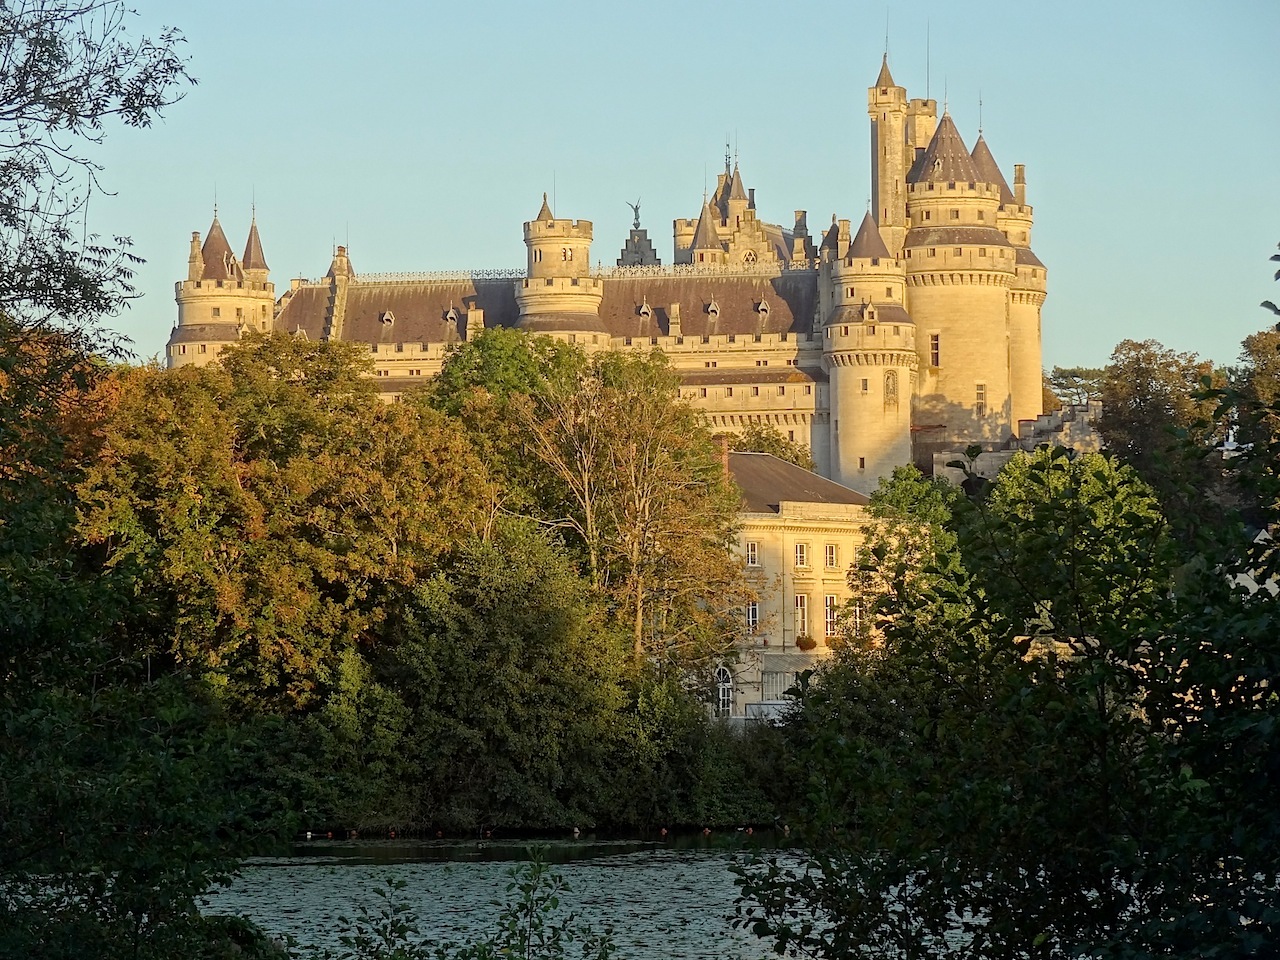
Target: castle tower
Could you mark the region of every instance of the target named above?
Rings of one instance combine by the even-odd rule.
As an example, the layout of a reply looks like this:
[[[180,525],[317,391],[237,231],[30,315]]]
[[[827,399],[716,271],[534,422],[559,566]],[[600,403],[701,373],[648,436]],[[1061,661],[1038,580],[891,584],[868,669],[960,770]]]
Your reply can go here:
[[[868,90],[868,113],[871,123],[871,168],[872,210],[883,240],[890,253],[896,256],[902,248],[906,232],[906,179],[911,160],[907,137],[907,90],[895,84],[888,68],[886,53],[875,85]]]
[[[178,307],[178,319],[166,346],[166,363],[171,368],[187,365],[203,365],[213,362],[226,347],[237,342],[244,330],[268,330],[272,324],[275,296],[255,222],[251,226],[243,263],[235,257],[215,211],[214,219],[202,247],[199,232],[193,232],[189,254],[187,279],[175,283],[175,297]]]
[[[524,223],[523,228],[528,260],[526,277],[516,283],[516,297],[520,316],[519,327],[531,332],[558,335],[573,342],[608,344],[607,331],[599,317],[599,307],[603,297],[603,285],[600,277],[590,277],[590,246],[594,228],[590,221],[555,219],[544,194],[540,212],[534,220]],[[580,339],[579,334],[588,334],[588,339]]]
[[[950,116],[944,115],[928,147],[915,163],[907,184],[908,231],[905,242],[907,292],[906,305],[916,325],[920,370],[915,425],[941,429],[943,439],[957,443],[1005,441],[1015,429],[1011,402],[1008,301],[1015,275],[1015,250],[997,227],[1001,188],[982,179]]]
[[[727,262],[727,253],[717,234],[716,225],[720,220],[711,202],[705,202],[690,245],[688,262],[700,266],[723,264]]]
[[[1016,275],[1009,296],[1010,374],[1012,420],[1016,432],[1018,421],[1036,419],[1043,411],[1041,325],[1041,308],[1046,297],[1046,268],[1029,247],[1034,212],[1025,200],[1025,167],[1015,164],[1015,187],[1011,191],[982,135],[973,150],[974,165],[985,181],[998,184],[1002,203],[997,214],[997,225],[1015,250]]]
[[[918,364],[914,323],[904,307],[906,273],[903,261],[891,255],[869,211],[842,259],[831,263],[832,299],[836,306],[828,318],[823,336],[823,360],[829,376],[831,469],[834,480],[868,494],[896,467],[911,460],[912,401]],[[848,221],[840,221],[840,229],[847,237]]]

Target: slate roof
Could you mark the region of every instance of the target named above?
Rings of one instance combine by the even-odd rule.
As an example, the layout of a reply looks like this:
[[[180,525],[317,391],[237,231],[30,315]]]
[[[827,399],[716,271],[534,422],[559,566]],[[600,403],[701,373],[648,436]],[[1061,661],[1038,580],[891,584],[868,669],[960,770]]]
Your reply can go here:
[[[240,337],[239,325],[235,323],[212,323],[208,324],[184,324],[174,327],[168,341],[168,345],[173,345],[194,342],[219,343],[234,343],[239,341]]]
[[[868,259],[877,258],[890,259],[891,256],[869,211],[865,215],[856,235],[853,240],[847,253],[847,258]]]
[[[705,202],[703,207],[692,243],[691,250],[723,250],[723,246],[719,240],[715,228],[715,222],[718,218],[709,202]]]
[[[552,212],[549,206],[546,192],[544,192],[541,207],[535,221],[548,222],[554,220]]]
[[[728,199],[744,200],[748,199],[739,170],[738,165],[735,163],[732,174],[728,194]]]
[[[817,275],[813,270],[772,276],[762,275],[703,275],[605,278],[600,318],[613,337],[635,337],[668,335],[670,324],[669,305],[680,303],[681,332],[685,337],[721,334],[745,335],[757,333],[810,332],[817,301]],[[708,309],[713,300],[719,309],[719,317],[712,317]],[[647,319],[640,311],[646,301],[651,311]],[[761,302],[767,304],[767,311],[760,311]]]
[[[950,227],[922,226],[913,227],[908,231],[905,243],[909,246],[918,246],[935,244],[940,246],[955,245],[979,245],[1001,247],[1012,246],[1003,232],[994,227],[970,225]]]
[[[980,134],[971,155],[972,160],[979,179],[983,182],[997,186],[999,190],[1002,205],[1011,205],[1015,203],[1015,198],[999,168],[983,136]]]
[[[875,86],[879,88],[884,88],[896,86],[891,75],[887,62],[887,52],[883,57],[881,67],[876,81]]]
[[[235,279],[235,257],[218,219],[216,213],[202,248],[202,256],[204,267],[202,280],[224,280]]]
[[[916,162],[907,178],[909,183],[934,182],[976,182],[981,180],[976,169],[972,158],[949,114],[944,114],[934,135],[925,151]]]
[[[1045,268],[1044,264],[1030,248],[1022,247],[1016,247],[1015,252],[1017,265],[1035,266]]]
[[[843,323],[863,323],[867,309],[875,309],[875,324],[909,324],[914,322],[905,308],[897,303],[866,303],[842,306],[833,311],[828,326]]]
[[[729,472],[742,494],[742,511],[754,513],[779,513],[781,501],[816,503],[868,505],[869,497],[766,453],[729,452]]]
[[[792,383],[797,384],[828,383],[829,379],[827,372],[818,367],[802,367],[781,366],[768,368],[720,369],[709,369],[685,371],[678,371],[682,385],[695,387],[748,384],[771,385]]]
[[[256,219],[253,219],[251,225],[241,265],[245,269],[269,270],[266,262],[256,224]]]

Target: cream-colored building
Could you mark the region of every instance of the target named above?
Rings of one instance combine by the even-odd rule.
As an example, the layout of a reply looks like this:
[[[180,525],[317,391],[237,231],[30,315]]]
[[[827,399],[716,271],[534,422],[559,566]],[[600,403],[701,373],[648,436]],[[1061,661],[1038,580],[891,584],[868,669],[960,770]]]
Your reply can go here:
[[[843,626],[850,594],[847,574],[862,544],[867,496],[765,453],[729,453],[729,471],[742,495],[738,547],[757,597],[743,612],[743,634],[738,661],[717,670],[716,713],[726,717],[768,717],[779,711],[799,673],[817,666],[831,651],[830,645]]]
[[[274,329],[296,335],[367,343],[383,393],[391,399],[437,372],[449,347],[491,326],[513,327],[564,339],[590,350],[662,350],[683,379],[683,395],[706,412],[714,430],[733,433],[759,421],[810,447],[819,473],[865,494],[896,466],[913,460],[929,472],[938,452],[977,443],[990,450],[1033,441],[1041,408],[1040,308],[1046,291],[1045,267],[1030,249],[1032,218],[1022,166],[1016,166],[1012,190],[981,135],[969,151],[949,115],[938,118],[936,100],[912,99],[893,80],[886,61],[868,95],[872,159],[872,207],[856,230],[837,216],[821,237],[811,237],[805,211],[795,209],[789,226],[765,222],[737,164],[729,161],[697,217],[673,222],[673,264],[663,266],[638,216],[613,268],[592,267],[593,224],[588,220],[558,218],[547,203],[523,227],[528,259],[523,269],[413,274],[358,274],[345,247],[338,247],[326,275],[316,281],[294,280],[277,300],[254,224],[242,258],[235,257],[216,215],[204,244],[193,234],[187,278],[176,285],[178,317],[166,351],[170,366],[211,362],[246,330]]]

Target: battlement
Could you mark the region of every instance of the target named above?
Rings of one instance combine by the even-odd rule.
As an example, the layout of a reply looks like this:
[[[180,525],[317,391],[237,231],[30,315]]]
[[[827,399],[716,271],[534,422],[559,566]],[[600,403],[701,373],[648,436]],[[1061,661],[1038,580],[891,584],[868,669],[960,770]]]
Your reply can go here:
[[[910,352],[910,360],[902,360],[901,364],[914,368],[918,362],[915,352],[915,327],[914,323],[887,321],[882,323],[875,319],[867,319],[859,322],[828,324],[823,333],[823,344],[824,354],[840,353],[851,351],[869,351],[873,353],[882,353]]]
[[[571,293],[578,292],[589,295],[593,293],[602,296],[603,286],[601,279],[593,276],[584,276],[580,277],[544,277],[524,278],[519,281],[521,290],[535,293],[542,291],[561,293]]]
[[[524,222],[523,228],[525,241],[535,238],[567,238],[591,240],[593,235],[593,222],[588,220],[564,220],[538,221]]]
[[[175,297],[203,295],[260,297],[269,294],[274,298],[274,285],[271,281],[229,280],[185,280],[175,282]]]
[[[998,186],[977,181],[950,181],[944,182],[925,181],[907,184],[909,201],[947,200],[953,197],[972,197],[989,200],[994,199],[998,205],[1001,198]]]

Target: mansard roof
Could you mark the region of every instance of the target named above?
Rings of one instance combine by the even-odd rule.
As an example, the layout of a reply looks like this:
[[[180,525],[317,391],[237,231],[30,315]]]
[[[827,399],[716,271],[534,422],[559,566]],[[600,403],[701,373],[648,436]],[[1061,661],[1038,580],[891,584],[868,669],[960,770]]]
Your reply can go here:
[[[649,337],[670,335],[670,305],[680,304],[680,331],[686,337],[721,335],[749,336],[756,334],[809,333],[817,301],[817,279],[815,271],[794,271],[771,277],[766,274],[729,275],[699,274],[605,277],[604,296],[599,311],[602,322],[612,337]],[[708,309],[713,301],[719,313],[713,317]],[[649,316],[641,314],[641,305],[649,304]]]
[[[998,187],[1002,205],[1010,205],[1015,202],[1015,198],[1000,170],[983,136],[980,134],[971,155],[979,180]]]
[[[749,452],[729,452],[729,472],[742,494],[742,510],[752,513],[780,513],[782,501],[828,504],[868,505],[871,500],[865,495],[769,454]]]
[[[847,253],[848,257],[859,259],[868,259],[877,258],[890,259],[891,255],[869,210],[865,215],[856,235],[851,244]]]
[[[976,182],[981,180],[975,167],[973,160],[949,114],[945,112],[931,141],[907,177],[909,183],[934,182]]]
[[[909,229],[905,242],[907,246],[917,246],[934,244],[942,246],[951,245],[978,245],[1000,247],[1008,247],[1012,246],[1003,232],[992,226],[962,226],[952,227],[918,226]]]
[[[236,263],[234,255],[216,213],[202,248],[202,256],[204,264],[203,280],[225,280],[234,279],[236,274]]]
[[[247,269],[269,270],[266,262],[256,224],[256,217],[252,221],[242,261],[242,268]]]

